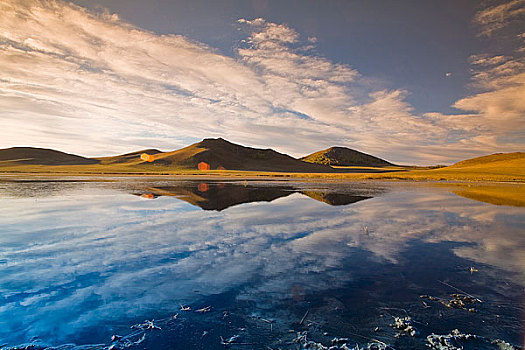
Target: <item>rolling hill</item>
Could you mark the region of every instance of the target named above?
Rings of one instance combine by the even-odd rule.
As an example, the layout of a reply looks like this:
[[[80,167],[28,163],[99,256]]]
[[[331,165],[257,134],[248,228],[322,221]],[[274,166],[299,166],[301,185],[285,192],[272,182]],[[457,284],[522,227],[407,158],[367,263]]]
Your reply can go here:
[[[94,158],[99,160],[101,164],[108,164],[131,163],[135,162],[138,163],[140,159],[140,155],[144,153],[155,155],[163,152],[156,149],[147,149],[124,154],[123,155],[104,157]]]
[[[210,138],[176,151],[156,154],[154,163],[140,162],[138,163],[149,167],[162,166],[183,169],[197,169],[198,163],[203,162],[209,164],[211,170],[219,169],[230,170],[265,171],[296,172],[328,172],[333,170],[328,166],[308,163],[270,149],[260,149],[247,147],[232,143],[221,138],[214,139]]]
[[[0,149],[0,164],[4,166],[29,165],[83,165],[98,164],[99,160],[83,157],[54,150],[48,149],[29,147],[11,147],[13,148]]]
[[[446,168],[453,169],[476,168],[499,167],[510,167],[514,166],[525,167],[525,152],[515,152],[513,153],[497,153],[493,154],[469,159],[461,161],[452,165]]]
[[[386,179],[428,181],[486,181],[517,182],[525,182],[525,152],[516,152],[514,153],[499,153],[465,160],[446,167],[431,169],[410,169],[396,173],[392,172],[379,174],[367,174],[365,178],[376,179]],[[349,176],[349,173],[343,176]]]
[[[408,167],[395,166],[388,162],[373,156],[341,147],[334,147],[302,158],[309,161],[317,161],[333,164],[336,168],[323,164],[317,164],[297,159],[270,149],[260,149],[241,146],[219,138],[217,139],[206,139],[181,149],[170,152],[162,152],[156,149],[148,149],[111,157],[87,158],[50,149],[27,147],[14,147],[0,150],[0,172],[5,173],[27,174],[36,173],[48,174],[109,175],[125,174],[134,175],[178,175],[183,176],[204,175],[245,177],[260,176],[266,177],[273,176],[351,180],[374,179],[427,181],[482,181],[525,182],[525,152],[499,153],[462,161],[448,167],[434,168]],[[209,164],[210,173],[198,170],[198,165],[201,161]],[[141,159],[142,152],[153,155],[153,162],[148,162]],[[334,164],[346,164],[338,166]]]
[[[327,149],[316,152],[304,157],[300,158],[303,161],[317,164],[321,164],[333,166],[372,166],[376,167],[389,166],[395,165],[387,161],[368,154],[363,153],[346,147],[332,147]]]
[[[38,166],[29,171],[46,170],[63,172],[69,169],[73,171],[102,172],[144,172],[190,170],[197,170],[199,163],[204,162],[210,165],[210,170],[225,170],[285,172],[329,172],[334,170],[330,166],[308,163],[270,149],[261,149],[246,147],[219,138],[217,139],[206,139],[181,149],[169,152],[162,152],[156,149],[147,149],[110,157],[87,158],[52,150],[27,147],[21,147],[0,150],[0,167],[4,169],[8,167],[16,167],[18,171],[24,171],[29,165]],[[154,162],[148,162],[141,159],[143,152],[154,156]],[[93,165],[87,168],[66,167],[70,165]],[[53,169],[41,167],[46,165],[57,166]]]

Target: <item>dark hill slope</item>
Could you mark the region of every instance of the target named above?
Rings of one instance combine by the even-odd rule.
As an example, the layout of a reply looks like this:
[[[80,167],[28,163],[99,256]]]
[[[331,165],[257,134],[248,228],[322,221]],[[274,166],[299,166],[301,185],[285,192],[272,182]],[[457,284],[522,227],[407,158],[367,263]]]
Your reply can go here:
[[[297,172],[329,172],[333,170],[328,166],[308,163],[270,149],[259,149],[246,147],[232,143],[221,138],[216,139],[207,139],[176,151],[157,154],[153,163],[148,163],[152,166],[158,165],[171,166],[176,168],[197,169],[199,162],[205,162],[209,164],[212,170],[217,169],[221,167],[228,170],[276,171]],[[140,163],[144,165],[149,165],[145,162]]]
[[[389,162],[371,155],[367,154],[351,149],[344,147],[332,147],[325,150],[319,151],[301,158],[300,159],[306,162],[336,166],[391,166],[395,164]]]
[[[156,149],[147,149],[124,154],[122,155],[106,157],[102,157],[96,158],[103,164],[113,164],[126,163],[130,162],[139,161],[141,154],[146,153],[152,155],[158,154],[163,152]]]
[[[50,149],[27,147],[11,147],[13,148],[0,149],[0,166],[27,165],[27,164],[36,165],[81,165],[98,164],[99,160],[79,156]]]

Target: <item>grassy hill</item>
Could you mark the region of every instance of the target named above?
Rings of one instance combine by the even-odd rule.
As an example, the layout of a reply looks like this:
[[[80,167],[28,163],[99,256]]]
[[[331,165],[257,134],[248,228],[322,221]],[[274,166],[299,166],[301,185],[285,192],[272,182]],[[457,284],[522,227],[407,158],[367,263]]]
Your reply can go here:
[[[144,153],[153,155],[158,154],[163,152],[156,149],[147,149],[124,154],[123,155],[104,157],[94,158],[100,161],[100,163],[105,165],[109,164],[132,163],[137,163],[141,162],[140,155]]]
[[[72,172],[103,173],[161,173],[190,170],[196,171],[200,162],[204,162],[210,165],[211,170],[286,172],[298,172],[309,173],[334,171],[330,166],[308,163],[270,149],[261,149],[246,147],[219,138],[217,139],[207,139],[184,148],[170,152],[164,152],[154,149],[148,149],[110,157],[103,157],[91,159],[72,155],[57,151],[40,149],[33,149],[31,154],[16,155],[8,150],[0,150],[0,154],[4,153],[4,163],[0,162],[0,170],[7,171],[32,172]],[[140,156],[143,152],[154,155],[154,162],[143,161]],[[71,165],[90,165],[81,167],[75,167]]]
[[[351,179],[357,180],[362,179],[412,180],[419,181],[494,181],[517,182],[525,182],[525,153],[521,152],[514,153],[500,153],[471,159],[459,162],[451,166],[434,169],[412,169],[404,171],[378,173],[336,174],[327,174],[322,177],[328,178]]]
[[[270,149],[259,149],[246,147],[232,143],[221,138],[216,139],[207,139],[176,151],[157,154],[153,163],[146,164],[142,161],[143,166],[148,166],[152,168],[160,166],[182,169],[197,169],[199,162],[204,162],[210,165],[211,170],[217,169],[232,170],[261,171],[300,172],[327,172],[333,170],[328,166],[308,163]]]
[[[307,162],[335,166],[372,166],[377,167],[388,166],[392,166],[393,164],[377,157],[344,147],[333,147],[314,153],[299,159]]]
[[[523,163],[525,159],[525,152],[515,152],[513,153],[497,153],[485,156],[464,160],[447,167],[449,169],[498,169],[505,171],[510,168],[523,168]]]
[[[525,153],[521,152],[513,153],[499,153],[470,159],[462,161],[450,166],[438,169],[428,171],[429,174],[433,174],[447,178],[453,176],[462,180],[482,180],[517,181],[525,181]]]
[[[466,160],[447,167],[437,168],[426,168],[391,166],[353,166],[333,168],[327,165],[308,163],[270,149],[259,149],[242,146],[220,139],[207,139],[179,150],[168,152],[161,152],[155,149],[144,150],[117,156],[92,159],[52,150],[27,147],[18,147],[0,150],[0,172],[7,173],[29,174],[33,173],[65,175],[165,175],[193,177],[198,176],[213,177],[258,178],[270,177],[319,178],[338,180],[360,180],[371,179],[427,181],[488,181],[525,182],[525,152],[502,153]],[[143,153],[154,154],[155,159],[152,163],[144,161],[139,157]],[[211,170],[201,171],[196,168],[199,162],[209,163]]]
[[[11,147],[13,148],[0,149],[0,166],[34,165],[81,165],[96,164],[100,162],[95,159],[91,159],[50,149],[27,147]]]

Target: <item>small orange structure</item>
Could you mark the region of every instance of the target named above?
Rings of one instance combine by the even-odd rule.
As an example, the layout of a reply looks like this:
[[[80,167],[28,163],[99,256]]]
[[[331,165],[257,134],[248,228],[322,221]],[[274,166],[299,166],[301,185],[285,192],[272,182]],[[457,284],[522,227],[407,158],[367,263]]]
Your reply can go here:
[[[207,192],[209,189],[209,185],[206,183],[199,183],[198,188],[199,191],[202,192]]]
[[[209,164],[205,162],[202,162],[198,163],[198,169],[202,171],[209,170],[211,169],[209,168],[211,168]]]
[[[152,162],[154,161],[154,155],[150,155],[146,153],[142,153],[144,154],[141,154],[140,158],[145,161]]]
[[[218,170],[227,170],[222,166],[218,166],[217,169]]]

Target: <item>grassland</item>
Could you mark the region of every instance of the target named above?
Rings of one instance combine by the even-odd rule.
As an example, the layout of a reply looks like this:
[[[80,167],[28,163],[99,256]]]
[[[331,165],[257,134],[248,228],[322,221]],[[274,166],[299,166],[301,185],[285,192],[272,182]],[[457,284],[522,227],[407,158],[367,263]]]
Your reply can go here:
[[[92,176],[94,180],[100,181],[99,177],[124,176],[148,176],[200,180],[204,181],[217,179],[266,180],[280,180],[293,179],[305,181],[333,181],[337,182],[377,180],[432,182],[434,186],[447,186],[448,190],[460,196],[474,200],[498,205],[525,206],[525,153],[502,155],[463,162],[448,167],[433,169],[429,168],[401,167],[340,167],[331,173],[305,173],[228,170],[215,170],[203,171],[156,164],[134,164],[124,163],[76,165],[43,165],[17,164],[0,162],[0,174],[8,175],[11,179],[26,176]]]
[[[266,171],[228,170],[214,170],[202,171],[172,162],[168,164],[162,162],[146,163],[138,160],[123,162],[109,162],[104,159],[98,164],[68,165],[53,165],[27,164],[16,162],[0,161],[0,174],[78,175],[119,176],[161,176],[184,177],[223,178],[288,178],[337,180],[341,181],[378,180],[436,181],[497,182],[514,182],[525,183],[525,153],[518,153],[497,154],[466,160],[447,167],[437,168],[426,168],[391,166],[385,167],[334,167],[333,171],[321,172],[288,172]]]
[[[226,170],[216,170],[202,171],[160,166],[156,167],[142,167],[138,165],[134,167],[130,167],[115,165],[97,165],[82,165],[60,166],[26,165],[0,167],[0,174],[14,174],[65,175],[122,175],[137,176],[141,175],[166,176],[181,176],[186,177],[190,176],[211,177],[232,177],[255,178],[266,177],[273,178],[277,177],[288,178],[346,180],[397,180],[420,181],[472,181],[505,182],[525,182],[525,174],[524,167],[517,167],[510,165],[505,168],[482,167],[456,168],[449,167],[438,169],[409,170],[374,168],[360,168],[348,169],[354,172],[320,173],[309,173]],[[373,172],[377,170],[387,172]]]

